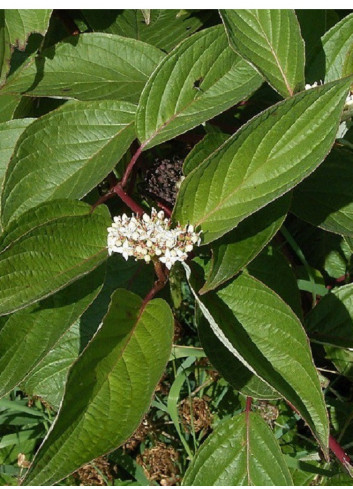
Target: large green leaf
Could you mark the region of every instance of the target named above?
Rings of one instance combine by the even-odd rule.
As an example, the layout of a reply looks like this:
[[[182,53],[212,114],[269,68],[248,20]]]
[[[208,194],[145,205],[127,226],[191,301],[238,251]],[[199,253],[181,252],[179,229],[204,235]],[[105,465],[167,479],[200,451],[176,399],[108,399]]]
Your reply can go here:
[[[259,414],[249,412],[240,414],[232,419],[222,422],[203,444],[190,464],[183,480],[183,485],[196,486],[284,486],[293,485],[290,473],[282,454],[278,443],[269,427]]]
[[[248,265],[247,269],[249,273],[277,293],[302,321],[303,315],[301,304],[300,294],[295,275],[288,261],[277,247],[269,245]]]
[[[197,288],[193,282],[193,276],[185,265],[192,289],[203,314],[209,322],[215,334],[235,357],[242,361],[247,368],[266,382],[292,403],[307,423],[320,443],[324,453],[328,454],[328,439],[329,431],[328,420],[319,380],[313,361],[306,334],[299,320],[288,305],[283,302],[276,293],[247,273],[243,273],[227,285],[216,292],[210,292],[199,298],[195,292]]]
[[[353,246],[351,250],[347,241],[351,238],[341,236],[328,232],[297,219],[287,223],[290,232],[303,253],[308,264],[319,271],[322,275],[327,277],[328,281],[331,281],[329,277],[334,278],[339,278],[349,272],[351,256],[353,252]]]
[[[334,142],[347,92],[350,84],[350,79],[345,79],[303,92],[264,111],[244,126],[214,153],[186,177],[181,186],[174,212],[174,219],[184,225],[189,222],[202,228],[204,243],[211,242],[229,231],[245,218],[292,188],[307,176],[322,162]]]
[[[22,308],[50,295],[94,269],[107,258],[107,228],[111,222],[108,210],[103,205],[90,214],[90,206],[84,203],[76,201],[63,200],[42,204],[24,214],[10,226],[6,233],[1,237],[0,250],[0,315],[4,315]]]
[[[63,98],[75,98],[81,100],[90,100],[113,99],[137,102],[141,92],[148,78],[165,55],[160,50],[152,46],[136,40],[110,34],[98,33],[88,33],[78,36],[74,36],[43,51],[38,58],[31,59],[23,68],[16,71],[7,81],[1,93],[23,93],[30,96],[57,96]]]
[[[307,179],[294,190],[293,199],[291,210],[300,218],[316,226],[318,226],[328,231],[353,237],[353,153],[349,150],[338,148],[334,148],[322,165]]]
[[[352,60],[353,42],[353,36],[352,32],[353,26],[353,14],[350,14],[332,27],[329,31],[325,33],[321,40],[322,51],[318,53],[309,70],[312,79],[315,75],[317,77],[316,81],[323,77],[326,83],[344,76],[353,74],[353,64]]]
[[[208,276],[206,282],[200,291],[202,294],[211,290],[217,287],[234,276],[244,267],[255,258],[277,232],[283,223],[289,209],[291,198],[291,194],[287,194],[249,217],[243,221],[233,230],[212,244],[212,260]]]
[[[104,278],[104,267],[101,266],[88,275],[75,282],[63,290],[39,303],[28,307],[13,314],[8,318],[2,318],[2,321],[8,319],[0,330],[0,396],[4,395],[18,385],[56,344],[61,337],[88,307],[98,294],[102,286]]]
[[[112,10],[96,10],[94,9],[86,10],[81,11],[91,28],[95,31],[106,32],[140,40],[157,47],[167,52],[174,48],[181,41],[195,32],[203,23],[199,12],[192,13],[175,9],[154,9],[150,10],[150,18],[148,24],[145,20],[142,11],[138,9]]]
[[[74,365],[70,372],[62,405],[56,421],[39,451],[25,480],[23,485],[41,485],[54,484],[84,464],[122,444],[134,431],[148,408],[155,388],[163,372],[171,351],[173,331],[173,317],[170,309],[166,302],[160,299],[155,299],[144,305],[142,299],[136,295],[123,289],[118,289],[113,296],[110,308],[103,321],[102,326]]]
[[[4,177],[11,157],[13,153],[17,140],[29,124],[30,125],[33,121],[33,119],[28,118],[26,119],[19,119],[0,123],[0,189],[2,189]],[[1,223],[0,228],[1,230]]]
[[[20,97],[18,96],[6,95],[0,95],[0,123],[8,121],[12,119],[16,108],[18,105],[20,101]]]
[[[76,101],[69,103],[35,121],[22,135],[18,142],[6,174],[2,196],[2,221],[4,226],[27,210],[45,201],[63,198],[79,199],[91,190],[111,171],[135,138],[134,121],[136,106],[127,102],[109,101],[80,102]]]
[[[13,50],[16,48],[22,51],[25,49],[30,34],[35,33],[45,34],[47,30],[52,10],[44,9],[5,9],[0,12],[0,81],[5,78],[10,66],[10,61]]]
[[[148,81],[142,93],[136,116],[137,135],[144,148],[150,148],[160,143],[173,138],[222,112],[247,97],[261,85],[262,77],[245,61],[230,49],[222,26],[215,26],[195,34],[175,48],[160,64]]]
[[[296,92],[304,89],[304,66],[305,62],[304,49],[304,43],[301,35],[298,21],[293,10],[285,9],[273,9],[251,10],[240,9],[236,10],[221,10],[221,15],[232,47],[238,53],[254,65],[272,86],[276,90],[284,97],[292,96]]]
[[[148,266],[140,261],[136,262],[132,260],[125,261],[121,255],[113,254],[107,261],[106,274],[103,288],[96,299],[87,310],[70,328],[59,340],[51,350],[30,373],[20,387],[27,394],[39,396],[58,410],[63,396],[68,372],[70,367],[83,350],[98,328],[109,307],[112,293],[118,288],[124,287],[144,297],[152,287],[154,276],[154,269],[152,265]]]
[[[203,348],[207,357],[216,369],[230,385],[245,396],[249,396],[256,399],[264,399],[266,400],[277,399],[281,396],[267,384],[245,366],[225,345],[217,336],[204,316],[200,315],[201,316],[198,322],[198,334]]]
[[[206,134],[204,138],[197,144],[194,147],[187,156],[184,161],[183,166],[183,174],[186,176],[201,163],[212,153],[222,145],[230,136],[222,132],[215,132],[213,133]]]
[[[339,347],[337,347],[326,344],[324,348],[326,353],[325,358],[331,361],[334,365],[339,373],[347,378],[353,383],[353,351],[350,349],[346,349]]]
[[[322,343],[345,348],[353,348],[353,284],[349,284],[333,290],[333,291],[322,298],[319,303],[306,317],[306,328],[310,337],[314,340]]]

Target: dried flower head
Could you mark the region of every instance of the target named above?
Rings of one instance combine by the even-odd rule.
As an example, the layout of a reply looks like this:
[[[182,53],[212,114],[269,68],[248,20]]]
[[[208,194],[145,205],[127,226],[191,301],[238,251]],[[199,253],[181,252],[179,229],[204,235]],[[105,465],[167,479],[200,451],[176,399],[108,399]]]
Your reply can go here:
[[[154,258],[165,264],[169,270],[176,261],[183,261],[187,258],[187,254],[192,251],[194,244],[200,244],[200,233],[195,233],[192,224],[183,228],[178,224],[174,229],[170,228],[170,220],[164,216],[164,211],[157,212],[153,207],[150,215],[144,213],[141,219],[133,214],[131,218],[125,214],[115,217],[111,227],[108,228],[108,252],[110,256],[114,252],[121,253],[126,261],[131,255],[135,260],[142,259],[148,263]]]

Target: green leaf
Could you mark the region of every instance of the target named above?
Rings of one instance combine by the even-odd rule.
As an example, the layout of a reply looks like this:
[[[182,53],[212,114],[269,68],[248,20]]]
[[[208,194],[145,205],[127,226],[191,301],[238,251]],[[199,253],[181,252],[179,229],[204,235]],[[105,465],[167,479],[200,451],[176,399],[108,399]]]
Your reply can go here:
[[[15,94],[22,93],[28,96],[53,96],[83,100],[117,99],[137,103],[141,92],[148,78],[165,55],[159,49],[139,41],[110,34],[98,33],[88,33],[78,36],[73,36],[60,43],[43,51],[38,58],[31,59],[24,67],[13,74],[8,80],[1,92]]]
[[[20,137],[6,174],[2,196],[2,221],[4,226],[31,208],[45,201],[63,198],[80,199],[99,183],[113,168],[129,147],[135,137],[134,120],[136,106],[127,102],[110,101],[76,102],[69,103],[35,121]]]
[[[150,22],[146,24],[142,11],[138,9],[112,10],[96,10],[92,9],[88,10],[81,10],[90,27],[95,31],[117,34],[126,37],[140,40],[168,52],[172,49],[184,39],[194,33],[203,24],[200,13],[192,13],[175,9],[154,9],[150,10]],[[109,23],[106,22],[109,17]]]
[[[306,328],[310,338],[318,342],[344,348],[353,348],[353,283],[335,289],[321,299],[317,306],[306,316]]]
[[[348,150],[340,148],[334,148],[322,165],[307,179],[295,189],[293,196],[293,201],[291,211],[300,218],[314,225],[334,233],[353,237],[353,170],[352,163],[353,153]]]
[[[245,366],[224,344],[217,336],[205,318],[202,315],[198,323],[198,334],[206,355],[212,364],[230,385],[245,396],[249,396],[256,399],[263,399],[268,400],[280,398],[280,395]]]
[[[28,119],[18,119],[10,121],[0,123],[0,189],[2,188],[5,175],[9,162],[14,150],[17,141],[20,136],[26,128],[28,126],[32,123],[34,119],[26,118]],[[0,225],[0,231],[1,229],[1,223]],[[0,209],[1,212],[1,206]]]
[[[345,79],[306,91],[267,109],[245,125],[213,154],[187,176],[181,186],[173,216],[175,221],[179,221],[183,225],[189,222],[202,228],[204,243],[209,243],[232,229],[246,217],[277,198],[292,188],[312,172],[323,160],[329,151],[335,139],[340,118],[351,79]]]
[[[5,9],[0,14],[0,80],[4,80],[10,67],[10,60],[14,48],[24,51],[26,47],[29,36],[33,33],[38,33],[44,35],[47,31],[52,10],[46,9],[23,9],[19,10],[13,9]]]
[[[6,95],[0,95],[0,123],[8,121],[12,119],[17,106],[18,106],[20,102],[20,97],[18,96]]]
[[[155,299],[144,305],[141,298],[123,289],[118,289],[113,295],[111,305],[101,327],[71,370],[68,379],[64,400],[56,421],[36,457],[24,481],[24,485],[41,485],[54,484],[84,464],[120,445],[133,433],[150,404],[154,390],[163,372],[171,351],[173,331],[173,316],[167,303],[160,299]]]
[[[296,92],[304,89],[304,66],[305,62],[304,47],[304,42],[301,36],[298,20],[293,10],[284,9],[241,10],[220,10],[231,45],[235,51],[255,66],[273,88],[279,92],[283,97],[291,96]]]
[[[13,222],[6,234],[1,237],[0,252],[0,315],[8,314],[29,305],[54,293],[95,268],[107,258],[107,227],[112,223],[106,206],[100,206],[91,214],[89,205],[75,201],[64,200],[41,204],[36,208],[29,211]]]
[[[68,372],[70,367],[86,346],[98,328],[109,307],[112,293],[118,288],[125,287],[144,297],[152,287],[154,279],[154,269],[152,265],[148,266],[140,261],[136,262],[131,260],[125,261],[121,255],[113,254],[107,261],[106,274],[103,288],[96,299],[85,312],[58,341],[53,348],[30,373],[20,387],[27,394],[39,396],[58,410],[63,396]],[[82,280],[90,279],[91,274]]]
[[[61,337],[88,307],[98,294],[102,286],[104,277],[104,267],[99,267],[87,276],[82,278],[63,290],[39,303],[28,307],[13,314],[8,318],[1,318],[7,320],[0,330],[0,396],[4,395],[11,390],[22,381],[57,343]]]
[[[353,14],[350,14],[332,27],[321,39],[322,50],[317,55],[310,68],[311,77],[315,75],[319,77],[316,81],[324,77],[325,83],[353,74],[353,67],[349,59],[352,57],[353,43],[353,36],[352,32],[353,26]]]
[[[248,265],[247,269],[249,273],[277,293],[302,321],[303,315],[301,304],[300,293],[298,287],[296,278],[292,269],[284,255],[274,246],[268,246]]]
[[[173,138],[224,111],[247,97],[261,85],[262,79],[252,67],[229,48],[226,36],[221,26],[214,26],[195,34],[176,47],[160,64],[148,81],[142,93],[136,116],[137,135],[144,149],[150,148],[156,145]]]
[[[188,154],[184,161],[183,166],[183,172],[185,176],[186,176],[208,157],[212,153],[222,145],[230,136],[227,134],[220,132],[213,132],[215,133],[206,134],[204,138],[197,144],[194,147]]]
[[[243,362],[247,368],[267,383],[293,404],[309,426],[320,443],[326,456],[328,452],[328,438],[329,430],[327,414],[318,376],[313,361],[306,334],[298,318],[287,304],[282,301],[275,292],[248,274],[243,273],[229,284],[216,292],[210,292],[201,298],[197,296],[190,269],[185,265],[191,287],[202,312],[218,338],[236,358]]]
[[[291,194],[287,194],[249,217],[243,221],[232,231],[212,244],[212,257],[210,269],[206,282],[200,291],[201,295],[217,287],[237,274],[243,268],[256,257],[277,232],[283,223],[289,209],[291,198]]]
[[[83,348],[82,343],[86,344],[94,332],[90,331],[91,335],[87,337],[82,330],[80,320],[77,320],[62,337],[60,337],[57,343],[29,374],[19,386],[27,395],[36,396],[48,403],[56,410],[58,410],[63,396],[68,373],[71,366],[77,359]]]
[[[350,349],[344,349],[340,347],[331,346],[329,345],[325,345],[325,349],[326,353],[325,358],[331,361],[334,365],[340,374],[344,376],[352,382],[353,382],[353,351]]]
[[[188,468],[182,484],[192,486],[262,486],[266,485],[277,486],[284,486],[293,485],[290,473],[285,462],[278,443],[269,427],[258,414],[250,412],[241,414],[220,424],[202,445]]]
[[[349,271],[351,256],[353,252],[353,246],[351,250],[348,243],[349,238],[340,236],[336,234],[330,233],[299,220],[292,221],[292,227],[291,231],[305,256],[306,259],[310,266],[320,271],[322,275],[337,278],[341,277]],[[314,275],[319,276],[314,270]]]

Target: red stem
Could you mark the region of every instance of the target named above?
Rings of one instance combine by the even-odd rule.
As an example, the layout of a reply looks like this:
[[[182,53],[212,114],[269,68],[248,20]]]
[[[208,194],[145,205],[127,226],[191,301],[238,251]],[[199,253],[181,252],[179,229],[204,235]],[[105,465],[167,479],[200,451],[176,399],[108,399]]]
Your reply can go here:
[[[172,211],[165,205],[161,202],[159,201],[157,201],[157,204],[159,208],[163,210],[167,217],[171,217],[172,213]]]
[[[139,216],[141,216],[144,212],[144,210],[123,190],[122,186],[122,182],[119,182],[113,189],[113,190],[123,201],[127,206]]]
[[[329,447],[343,466],[347,469],[351,477],[353,472],[352,461],[345,451],[343,449],[339,444],[333,437],[331,434],[329,437]]]
[[[96,203],[91,206],[90,213],[92,213],[96,207],[103,203],[109,199],[114,196],[114,194],[112,190],[109,190],[107,193],[100,197]]]
[[[251,411],[252,402],[253,398],[248,396],[246,399],[246,405],[245,412],[248,413]]]
[[[121,183],[122,188],[125,188],[128,181],[130,175],[137,160],[141,154],[143,150],[144,145],[141,145],[134,154],[131,159],[124,173]]]
[[[161,263],[162,262],[156,261],[153,262],[157,277],[157,281],[156,281],[151,289],[145,297],[143,301],[141,310],[143,310],[148,302],[164,287],[168,280],[169,272],[170,271],[165,270]]]
[[[343,449],[339,444],[333,437],[332,435],[329,435],[329,447],[334,454],[340,462],[342,464],[352,477],[353,477],[353,471],[352,462],[349,456],[345,453]],[[287,403],[291,408],[294,411],[298,414],[300,414],[296,408],[288,401],[287,402]]]

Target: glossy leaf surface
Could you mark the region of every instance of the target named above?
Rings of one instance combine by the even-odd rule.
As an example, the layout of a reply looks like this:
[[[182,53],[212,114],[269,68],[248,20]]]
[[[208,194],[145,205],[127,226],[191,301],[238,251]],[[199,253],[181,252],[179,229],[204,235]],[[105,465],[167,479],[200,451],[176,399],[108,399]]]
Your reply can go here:
[[[247,267],[248,272],[278,294],[300,319],[304,318],[301,305],[301,299],[296,277],[288,261],[280,250],[274,245],[275,239],[271,245],[267,246]]]
[[[2,221],[4,226],[27,210],[45,201],[63,198],[80,199],[105,178],[129,147],[135,137],[134,120],[136,106],[127,102],[107,101],[71,102],[35,121],[22,135],[17,144],[15,152],[7,171],[2,194]]]
[[[196,12],[193,14],[189,12],[175,9],[153,9],[149,11],[149,22],[147,23],[140,9],[110,10],[96,10],[92,9],[88,10],[82,10],[85,18],[94,31],[106,32],[140,40],[168,52],[183,40],[202,26],[202,22],[201,15]],[[107,16],[112,21],[107,26]]]
[[[324,71],[324,79],[326,83],[343,77],[347,75],[353,74],[352,51],[353,53],[353,36],[352,32],[353,24],[353,14],[350,14],[332,27],[329,31],[325,33],[321,40],[323,52],[318,53],[317,58],[314,62],[311,70],[318,69],[316,65],[321,65],[321,67]]]
[[[220,147],[230,136],[227,134],[220,132],[216,132],[214,133],[206,134],[202,140],[197,144],[193,148],[188,154],[184,161],[183,166],[183,174],[186,176],[208,157],[212,153]]]
[[[262,84],[262,77],[245,61],[230,49],[222,26],[216,26],[211,28],[205,29],[185,40],[166,57],[149,79],[142,93],[136,116],[137,135],[144,148],[147,149],[177,136],[222,112],[246,98]]]
[[[282,454],[278,443],[270,429],[263,419],[257,414],[250,412],[241,414],[220,424],[214,432],[207,439],[200,448],[190,465],[183,480],[183,485],[196,486],[267,486],[283,486],[294,485],[291,476]]]
[[[113,294],[111,306],[99,330],[70,372],[63,402],[57,420],[39,451],[23,485],[41,485],[54,484],[84,464],[120,445],[130,436],[137,427],[143,415],[148,408],[155,388],[163,372],[171,351],[173,330],[173,318],[169,306],[161,299],[153,299],[142,309],[142,299],[134,294],[123,289],[119,289]],[[95,443],[91,442],[93,436]]]
[[[183,225],[189,222],[203,230],[203,243],[209,243],[232,229],[243,219],[288,191],[312,172],[324,159],[334,142],[343,106],[350,83],[349,78],[303,92],[264,111],[245,125],[220,148],[187,176],[181,186],[173,216],[175,221],[179,221]]]
[[[282,397],[266,383],[243,364],[225,345],[217,336],[208,322],[202,315],[198,323],[198,334],[203,348],[207,357],[211,363],[230,385],[245,396],[249,396],[258,399],[270,400]]]
[[[243,268],[254,259],[272,238],[280,228],[288,212],[291,200],[291,195],[287,194],[249,217],[243,221],[232,231],[212,244],[212,259],[209,273],[207,277],[206,282],[200,291],[202,294],[211,290],[217,287],[237,274]]]
[[[33,121],[33,119],[28,118],[26,119],[12,120],[6,122],[0,123],[0,189],[2,188],[5,175],[9,162],[14,150],[17,141],[20,136],[29,124],[30,125]],[[1,224],[0,227],[1,230]]]
[[[269,9],[253,10],[240,9],[236,10],[221,10],[221,15],[232,47],[238,53],[254,65],[270,84],[284,97],[290,96],[304,88],[304,65],[305,61],[304,50],[304,43],[301,35],[298,21],[293,10],[287,9]]]
[[[58,410],[62,399],[69,369],[94,335],[108,310],[112,294],[118,288],[124,287],[144,297],[152,287],[154,278],[154,270],[152,265],[148,266],[140,261],[136,262],[131,260],[125,261],[121,255],[114,254],[107,260],[106,273],[103,288],[90,306],[59,340],[51,350],[33,370],[21,385],[21,389],[28,394],[39,396]],[[88,280],[92,274],[72,284],[78,284],[83,280]]]
[[[196,295],[192,276],[185,265],[194,294],[202,312],[220,341],[250,370],[266,382],[294,405],[308,424],[319,441],[324,452],[327,453],[328,441],[328,420],[319,380],[313,361],[306,334],[299,320],[290,308],[270,289],[250,275],[243,273],[229,284],[216,292],[210,292],[200,298]]]
[[[321,343],[347,348],[353,348],[353,285],[349,284],[333,290],[333,291],[322,298],[318,304],[306,317],[306,327],[309,335],[312,339]]]
[[[64,98],[73,98],[81,100],[122,100],[137,103],[141,92],[148,78],[165,55],[159,49],[139,41],[105,33],[88,33],[68,38],[64,41],[44,50],[38,58],[34,58],[24,67],[13,74],[7,82],[1,93],[24,93],[28,96],[56,96]]]
[[[298,217],[316,226],[318,226],[328,231],[353,237],[353,153],[349,150],[335,148],[319,168],[307,179],[295,189],[291,209]]]
[[[49,25],[49,21],[52,10],[46,9],[3,9],[0,14],[0,80],[4,79],[9,69],[12,52],[16,48],[22,51],[25,49],[30,34],[35,33],[45,34]]]
[[[111,222],[108,210],[105,206],[98,207],[91,215],[89,205],[77,201],[63,200],[43,204],[29,211],[17,220],[13,224],[1,238],[0,249],[0,315],[8,314],[24,307],[40,299],[47,297],[95,268],[107,258],[106,231]]]
[[[28,307],[11,315],[4,324],[0,330],[0,396],[4,395],[21,382],[56,344],[64,334],[89,306],[98,294],[102,286],[104,278],[104,267],[99,267],[90,274],[73,283],[68,287],[39,303]]]

